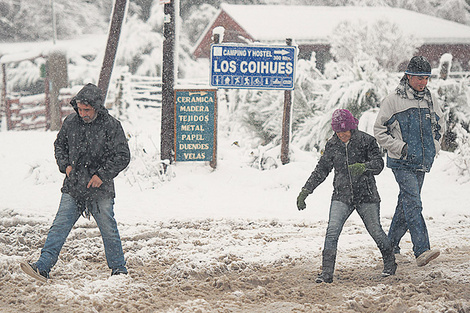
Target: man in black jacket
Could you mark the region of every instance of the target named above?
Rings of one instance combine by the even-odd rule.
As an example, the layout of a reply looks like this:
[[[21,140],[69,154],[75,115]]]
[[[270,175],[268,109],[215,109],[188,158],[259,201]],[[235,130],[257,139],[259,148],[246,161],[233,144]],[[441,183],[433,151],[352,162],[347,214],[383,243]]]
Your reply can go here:
[[[50,230],[38,261],[34,263],[23,261],[20,264],[24,272],[41,281],[46,281],[49,277],[50,270],[56,263],[62,247],[73,226],[81,215],[88,217],[93,216],[100,230],[104,245],[107,262],[112,275],[127,274],[121,241],[114,215],[114,203],[115,191],[113,179],[130,163],[130,153],[126,137],[120,122],[109,114],[103,103],[103,97],[101,89],[92,84],[86,84],[70,102],[76,112],[65,119],[54,143],[55,156],[60,172],[65,174],[59,208]]]
[[[332,138],[328,140],[323,154],[314,170],[304,186],[297,199],[298,210],[306,209],[305,199],[319,185],[326,179],[330,172],[334,168],[334,189],[331,202],[329,218],[322,256],[322,272],[316,279],[317,283],[331,283],[333,279],[338,240],[344,224],[353,211],[357,210],[365,225],[367,230],[376,243],[382,254],[384,265],[382,276],[394,275],[397,267],[391,244],[380,223],[380,200],[374,176],[379,174],[385,165],[374,137],[356,129],[359,121],[346,109],[338,109],[332,114],[332,128],[335,133]]]

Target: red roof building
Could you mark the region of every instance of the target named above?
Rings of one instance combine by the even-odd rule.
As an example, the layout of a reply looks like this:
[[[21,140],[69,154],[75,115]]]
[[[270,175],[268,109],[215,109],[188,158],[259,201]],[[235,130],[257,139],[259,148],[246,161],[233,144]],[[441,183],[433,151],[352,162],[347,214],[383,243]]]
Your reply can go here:
[[[470,26],[403,9],[387,7],[336,7],[314,6],[262,5],[236,5],[222,4],[218,13],[202,34],[193,51],[193,55],[198,58],[208,58],[210,54],[210,46],[213,41],[213,30],[218,27],[224,27],[224,34],[220,43],[251,43],[256,42],[270,44],[285,44],[286,38],[291,38],[299,49],[299,58],[310,58],[312,52],[316,52],[317,67],[323,69],[324,64],[331,59],[329,38],[337,25],[343,21],[373,23],[385,19],[399,26],[404,34],[411,35],[419,40],[422,44],[419,48],[417,54],[426,56],[431,62],[433,66],[437,65],[441,56],[445,53],[450,53],[453,57],[453,63],[457,62],[466,71],[470,70]]]

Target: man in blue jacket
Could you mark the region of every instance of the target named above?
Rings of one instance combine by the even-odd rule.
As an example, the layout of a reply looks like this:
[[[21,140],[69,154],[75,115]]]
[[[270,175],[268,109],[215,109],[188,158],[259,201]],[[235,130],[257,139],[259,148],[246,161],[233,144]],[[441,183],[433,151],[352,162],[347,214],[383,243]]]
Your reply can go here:
[[[34,278],[44,282],[48,279],[51,268],[56,264],[60,252],[65,241],[73,226],[81,215],[88,217],[92,215],[97,223],[103,240],[106,258],[112,275],[127,274],[121,241],[114,215],[114,203],[115,191],[113,179],[130,163],[130,153],[126,137],[119,121],[110,115],[103,104],[103,97],[101,89],[92,84],[86,84],[70,102],[76,112],[70,115],[65,119],[54,143],[56,161],[60,172],[65,174],[59,208],[50,230],[38,261],[31,263],[23,261],[19,264],[24,272]]]
[[[426,86],[431,74],[431,67],[427,59],[422,56],[415,56],[410,60],[404,75],[394,93],[387,96],[381,104],[379,113],[374,126],[374,133],[378,142],[387,152],[387,166],[392,169],[400,190],[396,210],[391,223],[388,236],[396,253],[400,253],[399,243],[404,234],[409,230],[413,246],[413,250],[418,266],[424,266],[440,255],[439,250],[430,248],[429,236],[424,218],[422,214],[421,190],[424,181],[425,173],[430,171],[435,155],[440,149],[440,142],[444,129],[443,114],[436,100]]]

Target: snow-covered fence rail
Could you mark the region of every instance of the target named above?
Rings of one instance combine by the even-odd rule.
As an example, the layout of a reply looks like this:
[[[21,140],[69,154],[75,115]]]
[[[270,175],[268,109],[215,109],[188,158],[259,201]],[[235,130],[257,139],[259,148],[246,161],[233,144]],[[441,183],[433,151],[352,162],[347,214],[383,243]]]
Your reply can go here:
[[[457,79],[466,79],[470,78],[470,72],[450,72],[449,75],[449,77]]]
[[[468,86],[470,87],[470,71],[461,71],[459,72],[449,72],[448,74],[448,78],[451,79],[452,79],[458,82],[462,82]],[[433,79],[439,79],[439,75],[435,73],[430,77]]]
[[[463,81],[469,88],[470,86],[470,72],[450,72],[449,75],[449,77],[454,79],[458,81]]]
[[[118,80],[116,85],[117,92],[114,101],[117,104],[123,102],[145,108],[146,107],[161,107],[162,103],[162,77],[155,77],[132,75],[129,73],[124,73]],[[176,82],[175,88],[208,88],[208,82],[197,79],[183,79],[179,78]]]
[[[44,94],[29,96],[6,100],[6,114],[7,130],[24,130],[47,129],[49,125],[48,114],[46,107],[46,98]],[[61,95],[59,100],[61,109],[61,117],[62,119],[69,114],[73,112],[73,108],[69,104],[72,97],[71,95]]]
[[[144,107],[161,107],[162,99],[162,82],[161,77],[138,76],[138,75],[125,74],[120,77],[117,83],[118,92],[115,101],[122,101]]]

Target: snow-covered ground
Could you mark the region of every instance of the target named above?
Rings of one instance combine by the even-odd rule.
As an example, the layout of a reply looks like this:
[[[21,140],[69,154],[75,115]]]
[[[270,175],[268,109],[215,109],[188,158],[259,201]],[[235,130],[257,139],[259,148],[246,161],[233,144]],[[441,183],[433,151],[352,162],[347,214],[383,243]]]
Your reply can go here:
[[[159,109],[134,112],[132,121],[124,121],[123,125],[129,134],[133,159],[128,169],[116,178],[117,195],[115,209],[129,270],[129,276],[111,277],[106,265],[100,234],[94,222],[81,218],[71,233],[51,274],[51,280],[44,284],[33,281],[19,270],[19,259],[36,260],[58,206],[63,176],[57,170],[53,154],[53,142],[57,132],[0,132],[0,267],[2,271],[0,302],[2,312],[324,312],[470,312],[470,198],[468,178],[458,177],[452,154],[441,151],[430,174],[426,176],[423,192],[424,210],[432,246],[442,250],[441,256],[423,269],[415,266],[409,234],[404,237],[397,275],[389,278],[380,278],[381,264],[380,254],[357,214],[353,214],[345,226],[340,239],[334,284],[317,284],[312,280],[320,269],[322,248],[332,187],[332,174],[307,200],[307,210],[299,212],[296,207],[296,196],[316,164],[317,155],[292,148],[291,163],[271,170],[262,171],[250,165],[250,144],[239,134],[219,133],[218,165],[216,171],[203,163],[178,163],[172,167],[173,176],[156,179],[159,142]],[[382,201],[382,224],[387,231],[394,211],[398,189],[391,171],[386,168],[377,178]]]

